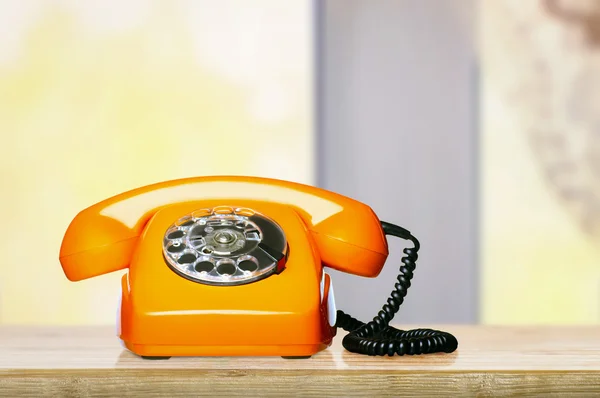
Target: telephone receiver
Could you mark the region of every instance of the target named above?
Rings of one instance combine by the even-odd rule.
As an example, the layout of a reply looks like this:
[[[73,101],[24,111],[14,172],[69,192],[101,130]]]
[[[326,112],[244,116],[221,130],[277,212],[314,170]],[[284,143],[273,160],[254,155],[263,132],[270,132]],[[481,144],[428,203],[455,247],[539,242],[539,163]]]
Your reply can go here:
[[[348,331],[342,343],[351,352],[373,355],[410,355],[434,352],[453,352],[459,344],[452,334],[430,329],[404,331],[388,326],[403,300],[413,275],[420,243],[406,229],[380,220],[369,206],[347,197],[308,185],[259,177],[215,176],[180,179],[149,185],[111,197],[81,211],[70,223],[62,242],[59,259],[66,277],[73,282],[128,268],[121,281],[121,300],[118,317],[118,334],[125,348],[144,358],[161,359],[176,356],[270,355],[288,358],[306,358],[330,346],[338,326]],[[414,247],[405,249],[398,280],[387,303],[372,321],[364,323],[336,309],[332,280],[323,267],[366,277],[377,277],[389,255],[386,237],[392,235],[411,241]]]

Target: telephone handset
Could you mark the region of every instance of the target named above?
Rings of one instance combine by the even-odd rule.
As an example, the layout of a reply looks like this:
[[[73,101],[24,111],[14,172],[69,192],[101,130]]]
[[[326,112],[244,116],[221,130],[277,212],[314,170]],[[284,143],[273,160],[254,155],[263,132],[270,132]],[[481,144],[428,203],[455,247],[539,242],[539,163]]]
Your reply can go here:
[[[457,347],[457,339],[449,333],[427,329],[401,331],[388,325],[402,303],[413,275],[420,243],[405,229],[379,220],[369,206],[347,197],[307,185],[265,178],[221,176],[190,178],[164,182],[132,190],[102,201],[80,212],[67,228],[60,251],[60,261],[67,279],[76,281],[128,268],[121,281],[122,294],[118,320],[119,336],[126,348],[145,358],[167,358],[171,356],[274,355],[286,357],[308,357],[330,345],[338,326],[348,331],[342,343],[348,351],[370,355],[410,355],[435,352],[453,352]],[[387,234],[411,241],[415,247],[405,249],[398,280],[387,303],[372,321],[364,323],[336,309],[332,283],[323,266],[366,277],[379,275],[388,255]]]

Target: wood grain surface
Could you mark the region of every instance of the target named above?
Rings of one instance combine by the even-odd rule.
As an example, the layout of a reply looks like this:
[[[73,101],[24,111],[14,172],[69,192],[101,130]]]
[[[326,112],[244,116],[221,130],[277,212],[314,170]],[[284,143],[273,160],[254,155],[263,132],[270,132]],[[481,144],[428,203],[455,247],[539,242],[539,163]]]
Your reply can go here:
[[[333,346],[309,359],[287,360],[277,357],[190,357],[156,361],[144,360],[121,348],[112,327],[36,327],[0,326],[0,396],[129,396],[136,395],[177,397],[190,396],[242,395],[247,396],[447,396],[451,395],[484,396],[600,396],[600,327],[592,326],[572,327],[505,327],[452,325],[435,327],[455,333],[459,341],[459,350],[452,354],[438,354],[409,357],[367,357],[346,352],[341,346],[341,335],[337,336]]]

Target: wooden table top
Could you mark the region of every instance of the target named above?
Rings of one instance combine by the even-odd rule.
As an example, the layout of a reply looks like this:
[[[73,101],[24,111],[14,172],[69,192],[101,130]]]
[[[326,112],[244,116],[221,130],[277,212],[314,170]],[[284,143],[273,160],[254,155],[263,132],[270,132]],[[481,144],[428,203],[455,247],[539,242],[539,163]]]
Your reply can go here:
[[[459,349],[456,353],[397,357],[371,357],[349,353],[341,347],[341,333],[337,336],[332,347],[308,359],[287,360],[277,357],[188,357],[157,361],[144,360],[122,349],[112,327],[64,327],[0,326],[0,395],[59,396],[122,396],[139,394],[160,396],[243,395],[279,396],[288,395],[315,396],[393,396],[404,395],[445,396],[458,394],[487,396],[509,391],[527,396],[575,393],[585,396],[600,393],[600,326],[562,327],[504,327],[453,325],[433,326],[452,333],[459,339]]]

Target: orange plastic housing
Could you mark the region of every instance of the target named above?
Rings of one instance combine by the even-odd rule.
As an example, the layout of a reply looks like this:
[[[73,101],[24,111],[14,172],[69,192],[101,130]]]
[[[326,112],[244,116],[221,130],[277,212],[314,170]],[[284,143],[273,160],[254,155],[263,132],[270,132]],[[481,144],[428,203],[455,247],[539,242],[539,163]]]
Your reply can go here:
[[[136,189],[110,198],[80,212],[67,229],[60,252],[60,261],[67,278],[76,281],[129,267],[129,272],[123,276],[119,334],[126,347],[138,355],[149,356],[271,355],[288,356],[305,356],[314,354],[331,344],[336,329],[328,322],[328,300],[330,281],[322,269],[323,265],[353,274],[372,277],[378,275],[388,255],[387,244],[377,217],[368,206],[347,197],[309,186],[277,180],[245,177],[200,177],[166,182]],[[183,278],[169,268],[162,255],[162,242],[165,232],[174,221],[196,209],[226,206],[250,208],[271,218],[284,230],[289,245],[289,255],[283,272],[255,282],[236,286],[211,286]]]

